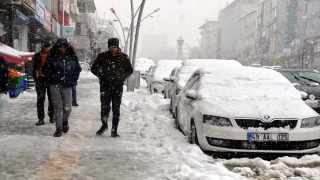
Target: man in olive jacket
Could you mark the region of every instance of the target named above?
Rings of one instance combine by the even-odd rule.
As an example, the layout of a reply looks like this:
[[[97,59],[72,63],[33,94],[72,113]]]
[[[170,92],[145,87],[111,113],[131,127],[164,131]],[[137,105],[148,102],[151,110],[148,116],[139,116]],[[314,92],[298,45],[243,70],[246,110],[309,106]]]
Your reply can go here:
[[[100,53],[97,58],[94,62],[91,68],[91,72],[99,78],[100,88],[101,114],[102,127],[95,133],[100,136],[108,127],[107,119],[111,108],[110,104],[112,101],[112,109],[113,115],[111,137],[119,137],[117,130],[119,121],[120,113],[120,108],[124,82],[133,72],[133,69],[127,54],[121,53],[119,46],[119,39],[115,38],[108,39],[108,46],[109,50],[106,52]]]

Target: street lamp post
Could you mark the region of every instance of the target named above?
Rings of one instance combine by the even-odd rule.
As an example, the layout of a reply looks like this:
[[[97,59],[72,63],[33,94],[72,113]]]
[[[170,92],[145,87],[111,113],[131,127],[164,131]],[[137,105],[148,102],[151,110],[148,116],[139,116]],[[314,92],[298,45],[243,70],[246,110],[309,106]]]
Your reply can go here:
[[[136,28],[136,26],[134,27],[129,29],[129,31],[127,35],[126,43],[128,46],[128,41],[130,36],[130,42],[132,38],[133,41],[132,36],[133,38],[133,32]],[[152,12],[143,18],[140,22],[140,23],[145,19],[148,17],[152,17],[151,15],[154,13],[159,11],[161,9],[159,8],[156,9]],[[129,53],[131,56],[132,46],[130,43]],[[132,25],[133,27],[133,23],[132,22],[130,26]],[[135,13],[134,18],[136,15]],[[129,37],[130,32],[131,34]],[[129,57],[131,57],[130,55]]]
[[[305,16],[301,17],[304,19],[306,19],[304,23],[304,40],[305,44],[311,45],[310,50],[311,55],[310,53],[311,68],[313,68],[314,62],[314,47],[317,43],[315,39],[316,38],[311,38],[307,39],[306,37],[307,31],[307,22],[310,21],[312,25],[316,32],[316,33],[319,32],[319,31],[317,27],[312,20],[311,18],[310,20],[307,12],[308,8],[308,4],[312,1],[307,1],[306,4],[306,8],[305,12],[299,7],[296,9]],[[304,66],[304,61],[305,57],[302,57],[302,69]],[[307,52],[308,51],[303,51],[306,53],[302,53],[302,56],[306,56]]]
[[[126,39],[123,26],[122,25],[122,24],[115,11],[114,8],[112,8],[110,9],[113,14],[115,15],[117,19],[120,24],[123,34],[123,39],[124,43],[125,43],[125,39]],[[126,52],[126,49],[127,45],[125,44],[125,47],[124,52]]]
[[[177,60],[183,60],[183,53],[182,48],[184,41],[181,36],[177,39],[178,50],[177,55]]]
[[[138,41],[140,27],[140,23],[146,18],[150,16],[152,14],[160,10],[159,8],[158,8],[141,20],[141,18],[143,10],[146,0],[142,0],[141,4],[140,5],[135,14],[133,14],[133,0],[131,0],[131,21],[130,28],[128,32],[127,39],[124,32],[124,29],[120,20],[116,14],[114,9],[112,8],[110,9],[113,14],[115,14],[116,17],[119,22],[122,29],[124,41],[125,46],[124,51],[126,54],[128,51],[128,45],[129,33],[130,35],[130,41],[129,56],[132,63],[132,67],[134,68]],[[135,77],[130,76],[127,80],[127,91],[134,91],[133,82],[133,78]],[[136,28],[133,27],[134,19],[138,11],[140,11],[139,12]],[[136,29],[135,38],[133,38],[133,30]],[[132,47],[132,43],[134,39],[134,44]],[[132,58],[131,55],[131,51],[132,53]]]

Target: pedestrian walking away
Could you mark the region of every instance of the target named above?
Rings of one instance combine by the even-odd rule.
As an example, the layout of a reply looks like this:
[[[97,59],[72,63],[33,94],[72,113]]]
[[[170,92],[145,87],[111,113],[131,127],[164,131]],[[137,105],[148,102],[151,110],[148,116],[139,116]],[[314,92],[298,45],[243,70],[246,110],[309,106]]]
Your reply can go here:
[[[80,64],[73,48],[66,39],[58,39],[56,43],[51,50],[48,59],[44,65],[43,69],[43,73],[49,78],[50,90],[52,98],[53,105],[54,111],[54,115],[56,122],[56,130],[53,137],[60,137],[62,133],[67,133],[69,129],[69,125],[68,120],[72,110],[71,108],[72,98],[72,88],[78,80],[81,70]]]
[[[46,61],[52,47],[52,42],[49,40],[43,40],[41,44],[42,46],[41,51],[35,54],[32,59],[33,65],[32,72],[32,76],[34,79],[36,85],[37,101],[37,107],[38,121],[36,124],[37,126],[44,125],[45,113],[44,106],[46,97],[46,93],[47,93],[48,101],[48,112],[49,120],[50,124],[55,122],[54,117],[53,107],[50,90],[49,89],[49,80],[47,76],[43,73],[42,69]]]
[[[77,94],[76,90],[77,82],[76,83],[73,87],[72,85],[72,106],[79,106],[77,102]]]
[[[121,52],[121,50],[119,47],[119,39],[115,38],[108,39],[108,46],[109,50],[98,55],[91,68],[91,72],[99,78],[100,88],[101,114],[102,127],[95,133],[98,135],[104,134],[104,131],[108,129],[108,118],[112,102],[112,110],[113,114],[111,136],[114,137],[120,137],[117,131],[120,118],[120,108],[124,82],[133,72],[133,69],[127,54]]]

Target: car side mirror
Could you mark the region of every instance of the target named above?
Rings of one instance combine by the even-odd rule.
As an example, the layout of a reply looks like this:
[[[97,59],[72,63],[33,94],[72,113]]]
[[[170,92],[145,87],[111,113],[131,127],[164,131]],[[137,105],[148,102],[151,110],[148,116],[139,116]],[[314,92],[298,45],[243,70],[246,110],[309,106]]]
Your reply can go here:
[[[197,94],[195,90],[187,90],[186,93],[186,97],[189,99],[196,100],[197,98]]]

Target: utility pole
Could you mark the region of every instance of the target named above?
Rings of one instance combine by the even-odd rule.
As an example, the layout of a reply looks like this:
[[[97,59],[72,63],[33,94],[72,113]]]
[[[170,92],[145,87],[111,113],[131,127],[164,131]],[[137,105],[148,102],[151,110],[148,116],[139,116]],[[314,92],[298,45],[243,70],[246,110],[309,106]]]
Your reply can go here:
[[[147,0],[142,0],[142,2],[140,6],[140,9],[137,22],[136,28],[136,32],[134,42],[133,52],[132,59],[132,66],[134,69],[135,65],[135,61],[137,48],[138,42],[139,32],[141,20],[142,15],[144,6],[146,1]],[[128,82],[127,87],[127,91],[132,92],[134,91],[134,75],[130,75],[127,80]],[[133,36],[133,27],[132,29],[133,22],[131,22],[131,28],[132,28],[131,33]],[[133,37],[132,35],[131,40]]]

